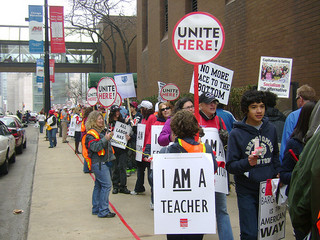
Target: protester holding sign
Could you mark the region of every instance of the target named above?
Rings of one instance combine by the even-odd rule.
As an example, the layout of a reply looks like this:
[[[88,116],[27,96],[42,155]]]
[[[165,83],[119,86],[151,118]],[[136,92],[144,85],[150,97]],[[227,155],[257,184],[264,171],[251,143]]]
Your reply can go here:
[[[163,102],[165,103],[160,103],[158,107],[159,111],[157,117],[157,121],[152,125],[164,125],[167,119],[171,116],[172,112],[172,107],[173,107],[171,103],[169,102]],[[150,174],[151,188],[151,200],[150,207],[152,211],[153,209],[153,178],[152,169]]]
[[[132,132],[130,140],[128,142],[128,147],[130,148],[128,151],[127,171],[127,176],[129,176],[134,173],[137,167],[136,161],[135,158],[135,151],[131,150],[132,149],[136,149],[137,131],[137,124],[138,124],[142,121],[142,117],[143,118],[141,113],[137,111],[138,104],[134,101],[133,101],[131,102],[130,103],[130,109],[131,117],[130,124],[132,128]]]
[[[81,141],[81,128],[82,118],[80,116],[80,107],[76,107],[74,111],[74,113],[73,117],[75,121],[75,150],[75,154],[80,154],[79,147],[79,145]]]
[[[156,117],[154,114],[153,105],[150,101],[144,100],[140,103],[141,108],[141,112],[143,116],[142,123],[140,123],[145,125],[145,134],[143,147],[142,151],[143,151],[142,161],[137,161],[137,178],[135,186],[134,191],[131,192],[132,195],[136,195],[145,192],[144,181],[144,173],[146,168],[148,171],[148,180],[151,187],[150,175],[151,147],[151,126],[155,123],[156,119]]]
[[[160,153],[184,153],[199,152],[210,153],[214,162],[214,170],[216,171],[217,167],[217,163],[214,156],[213,151],[210,145],[196,142],[194,138],[199,132],[200,128],[198,123],[194,115],[188,111],[179,111],[172,117],[170,125],[174,135],[176,136],[175,141],[172,145],[161,149]],[[199,240],[203,239],[203,234],[187,234],[189,235],[184,234],[178,235],[180,234],[167,234],[167,240],[176,239],[186,239]]]
[[[117,194],[118,192],[126,194],[130,194],[130,192],[127,188],[126,183],[127,185],[127,177],[126,173],[127,165],[127,148],[123,149],[118,147],[113,147],[115,154],[116,158],[114,162],[113,161],[112,174],[113,189],[112,194]],[[109,119],[109,130],[112,132],[114,129],[115,125],[117,121],[123,123],[124,123],[124,120],[120,112],[120,107],[117,105],[113,105],[110,110]],[[127,135],[126,136],[127,140],[129,140],[131,136]]]
[[[105,131],[105,126],[103,116],[100,112],[96,111],[92,111],[89,115],[85,125],[88,132],[85,139],[85,145],[88,150],[89,156],[91,159],[92,166],[92,170],[95,176],[95,183],[92,196],[92,214],[96,215],[100,218],[113,218],[116,214],[111,212],[109,208],[109,194],[112,186],[111,181],[111,165],[113,165],[108,161],[113,157],[111,148],[109,148],[108,140],[109,142],[112,137],[112,133]]]
[[[171,134],[171,129],[170,124],[171,120],[169,116],[165,123],[163,129],[160,134],[158,138],[158,142],[161,146],[165,146],[169,145],[169,143],[173,141]],[[193,101],[189,98],[186,97],[179,99],[176,103],[173,110],[173,111],[172,115],[181,110],[186,110],[191,112],[194,113],[194,108]]]
[[[218,101],[213,94],[206,92],[208,93],[202,93],[199,98],[200,118],[199,125],[204,128],[208,127],[217,128],[219,131],[221,125],[226,131],[226,127],[222,119],[217,116],[216,113],[217,106],[219,102]],[[218,192],[215,193],[216,207],[216,213],[218,232],[220,239],[233,239],[233,235],[230,220],[229,215],[227,211],[227,205],[226,194]]]
[[[258,220],[259,198],[259,192],[260,182],[275,178],[278,174],[280,165],[279,158],[279,153],[276,130],[274,126],[264,117],[265,109],[265,95],[262,91],[250,90],[243,94],[241,101],[241,110],[247,116],[240,122],[235,122],[234,127],[230,134],[228,143],[227,156],[227,170],[234,175],[236,186],[237,199],[239,212],[240,228],[240,235],[241,239],[257,239],[258,233]]]

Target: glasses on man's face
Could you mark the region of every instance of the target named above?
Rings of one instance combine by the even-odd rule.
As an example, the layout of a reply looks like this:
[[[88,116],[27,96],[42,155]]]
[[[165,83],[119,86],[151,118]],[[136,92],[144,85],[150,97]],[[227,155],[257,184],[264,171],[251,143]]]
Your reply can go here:
[[[168,107],[160,109],[161,112],[163,112],[163,111],[171,109],[170,107]]]
[[[193,106],[188,106],[181,109],[187,110],[192,109],[195,107]]]
[[[296,98],[297,101],[301,96],[298,95]]]

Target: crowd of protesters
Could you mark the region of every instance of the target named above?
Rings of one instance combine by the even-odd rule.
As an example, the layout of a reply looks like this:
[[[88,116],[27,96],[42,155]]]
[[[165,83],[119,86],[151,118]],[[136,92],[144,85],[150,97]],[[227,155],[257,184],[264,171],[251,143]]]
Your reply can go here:
[[[209,93],[204,93],[199,96],[199,123],[194,116],[194,104],[192,99],[184,97],[175,102],[162,102],[155,105],[147,100],[130,102],[129,107],[113,105],[107,112],[103,107],[88,107],[78,106],[72,109],[50,110],[47,116],[42,110],[38,116],[40,128],[40,133],[45,133],[49,140],[49,148],[53,148],[58,144],[56,137],[57,132],[63,135],[61,143],[68,143],[68,128],[73,119],[75,126],[74,133],[69,136],[75,138],[75,154],[80,154],[80,143],[85,136],[84,143],[93,162],[84,161],[84,173],[93,172],[96,178],[92,199],[92,214],[102,218],[110,218],[116,215],[109,210],[108,202],[110,191],[113,195],[118,193],[136,195],[143,194],[146,190],[144,181],[146,173],[151,192],[150,209],[154,209],[153,188],[153,174],[150,165],[152,161],[151,152],[151,130],[154,125],[164,126],[158,138],[158,142],[162,147],[171,146],[166,153],[181,152],[189,152],[202,142],[203,129],[207,127],[226,130],[229,134],[226,153],[225,168],[234,178],[239,213],[240,231],[240,239],[258,239],[259,186],[261,182],[274,178],[280,178],[280,185],[288,185],[286,192],[289,198],[289,210],[296,239],[303,239],[309,234],[315,239],[320,208],[319,199],[320,194],[316,183],[320,181],[319,164],[319,134],[319,101],[316,105],[316,95],[314,89],[307,85],[298,88],[296,98],[298,110],[292,112],[287,117],[276,108],[277,97],[274,93],[250,90],[243,94],[241,101],[241,109],[245,118],[236,120],[232,113],[226,111],[215,96]],[[227,208],[226,194],[216,192],[215,196],[217,224],[219,239],[233,239],[233,235]],[[126,149],[111,146],[111,141],[115,125],[117,121],[131,126],[132,131],[126,136],[128,143]],[[141,161],[135,161],[136,154],[137,127],[140,122],[146,126]],[[168,234],[167,239],[203,239],[202,234],[181,237]],[[136,182],[133,190],[127,189],[127,178],[136,173]],[[304,186],[299,185],[296,179],[301,179],[300,173],[304,173]],[[211,151],[216,170],[216,158],[211,149],[208,145],[207,150]],[[294,201],[294,196],[298,196],[298,202]],[[97,131],[97,136],[91,131]],[[106,155],[102,152],[112,152]]]

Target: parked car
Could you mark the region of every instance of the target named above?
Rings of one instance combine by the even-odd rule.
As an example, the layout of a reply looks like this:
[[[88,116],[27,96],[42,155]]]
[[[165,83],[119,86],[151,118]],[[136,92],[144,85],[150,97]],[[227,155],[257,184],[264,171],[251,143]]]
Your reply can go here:
[[[16,157],[15,148],[15,139],[6,126],[1,120],[0,123],[0,174],[7,174],[9,170],[9,163],[11,163],[15,162],[15,155]]]
[[[18,118],[18,117],[11,115],[7,115],[9,116],[5,116],[1,117],[0,115],[0,120],[6,125],[11,133],[14,137],[16,142],[15,147],[17,153],[22,153],[24,148],[26,148],[27,142],[27,140],[25,128],[27,125],[21,123],[21,122]]]

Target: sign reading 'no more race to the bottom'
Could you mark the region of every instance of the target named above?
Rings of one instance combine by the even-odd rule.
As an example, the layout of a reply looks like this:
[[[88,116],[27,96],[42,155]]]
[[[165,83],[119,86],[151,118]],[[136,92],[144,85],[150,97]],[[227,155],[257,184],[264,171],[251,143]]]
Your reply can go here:
[[[101,78],[97,86],[97,94],[98,100],[102,106],[107,107],[109,107],[114,103],[117,96],[117,90],[115,82],[112,78],[106,77],[102,78]]]
[[[181,59],[191,64],[202,64],[215,60],[221,52],[224,46],[225,38],[224,30],[220,22],[215,17],[208,13],[202,12],[193,12],[186,15],[179,20],[174,29],[172,37],[172,43],[175,51]]]

